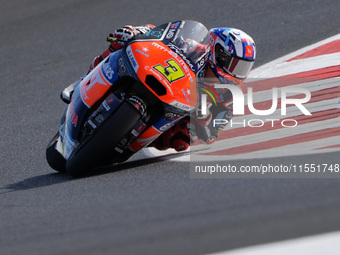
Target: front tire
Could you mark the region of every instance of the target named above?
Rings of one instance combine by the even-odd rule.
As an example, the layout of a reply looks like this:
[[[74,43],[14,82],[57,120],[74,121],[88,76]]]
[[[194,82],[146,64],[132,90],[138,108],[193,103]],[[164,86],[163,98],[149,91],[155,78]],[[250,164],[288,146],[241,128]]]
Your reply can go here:
[[[48,146],[46,149],[46,157],[47,161],[50,166],[50,167],[59,172],[65,172],[66,170],[66,161],[64,157],[55,149],[55,147],[59,138],[59,131],[52,139],[48,145]]]
[[[86,174],[94,167],[103,160],[105,160],[113,151],[116,146],[139,119],[141,115],[135,107],[128,102],[123,102],[116,112],[108,119],[99,128],[84,144],[82,144],[74,151],[66,162],[66,172],[73,177],[77,177]]]

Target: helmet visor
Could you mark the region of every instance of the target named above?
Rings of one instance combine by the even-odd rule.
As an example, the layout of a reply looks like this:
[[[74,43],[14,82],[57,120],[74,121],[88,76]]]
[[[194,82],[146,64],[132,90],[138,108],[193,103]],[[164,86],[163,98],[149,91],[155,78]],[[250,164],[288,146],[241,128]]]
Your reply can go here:
[[[247,77],[254,64],[254,61],[242,59],[236,56],[232,55],[228,52],[219,44],[217,44],[216,47],[215,51],[216,57],[216,64],[225,72],[237,78],[244,79]]]

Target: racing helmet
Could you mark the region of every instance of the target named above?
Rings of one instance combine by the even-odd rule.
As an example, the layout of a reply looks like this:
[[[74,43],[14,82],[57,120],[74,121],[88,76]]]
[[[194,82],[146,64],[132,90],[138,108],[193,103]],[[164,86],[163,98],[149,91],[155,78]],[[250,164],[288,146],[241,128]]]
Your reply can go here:
[[[247,77],[254,64],[256,56],[256,49],[255,44],[252,38],[244,32],[238,29],[223,27],[218,28],[214,28],[210,30],[209,39],[210,52],[209,61],[211,68],[220,81],[225,84],[239,84]]]

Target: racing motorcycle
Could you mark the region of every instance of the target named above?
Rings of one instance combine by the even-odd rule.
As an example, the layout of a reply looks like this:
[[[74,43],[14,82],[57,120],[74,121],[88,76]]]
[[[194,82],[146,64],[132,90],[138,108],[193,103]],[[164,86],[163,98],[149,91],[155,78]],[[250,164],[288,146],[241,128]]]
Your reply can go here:
[[[197,96],[196,75],[203,67],[207,59],[208,51],[201,53],[188,51],[188,42],[193,40],[206,45],[208,30],[204,25],[196,21],[184,20],[159,25],[145,34],[135,37],[121,49],[112,53],[68,91],[70,99],[67,103],[60,122],[59,130],[50,142],[46,150],[46,157],[50,166],[57,171],[66,173],[73,176],[80,176],[97,167],[125,161],[135,153],[147,146],[163,133],[189,114],[197,105]]]

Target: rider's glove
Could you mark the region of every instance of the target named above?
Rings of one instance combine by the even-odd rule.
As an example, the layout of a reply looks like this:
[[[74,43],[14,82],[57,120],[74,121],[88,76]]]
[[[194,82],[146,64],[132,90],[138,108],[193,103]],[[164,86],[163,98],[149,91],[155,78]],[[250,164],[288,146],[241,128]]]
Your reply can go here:
[[[135,28],[136,27],[130,25],[126,25],[121,28],[117,29],[114,33],[112,33],[107,37],[107,41],[111,42],[110,43],[109,49],[113,52],[121,48],[130,40],[140,32]]]
[[[109,48],[103,52],[103,54],[99,56],[95,57],[89,68],[88,73],[94,69],[99,63],[113,52],[121,48],[130,40],[135,36],[141,33],[140,31],[135,28],[135,27],[130,25],[126,25],[121,28],[117,29],[114,33],[110,33],[106,40],[111,43],[110,44]]]
[[[191,120],[191,128],[190,132],[192,139],[196,138],[197,139],[202,143],[206,144],[210,144],[214,142],[217,139],[218,135],[217,131],[213,125],[212,116],[211,111],[207,116],[198,118],[197,116],[192,117]]]
[[[144,34],[148,32],[152,29],[156,27],[155,26],[151,24],[146,24],[148,25],[140,26],[135,26],[135,28],[138,32],[138,34],[136,35]]]
[[[198,112],[194,113],[191,119],[191,128],[190,133],[193,133],[192,138],[193,136],[197,137],[200,142],[206,144],[210,144],[214,143],[218,136],[223,130],[227,124],[231,119],[233,117],[233,113],[232,104],[231,104],[224,108],[217,108],[211,107],[209,112],[206,116],[202,116],[197,113]],[[222,119],[226,121],[221,122],[223,123],[213,121],[219,115],[218,119]]]

